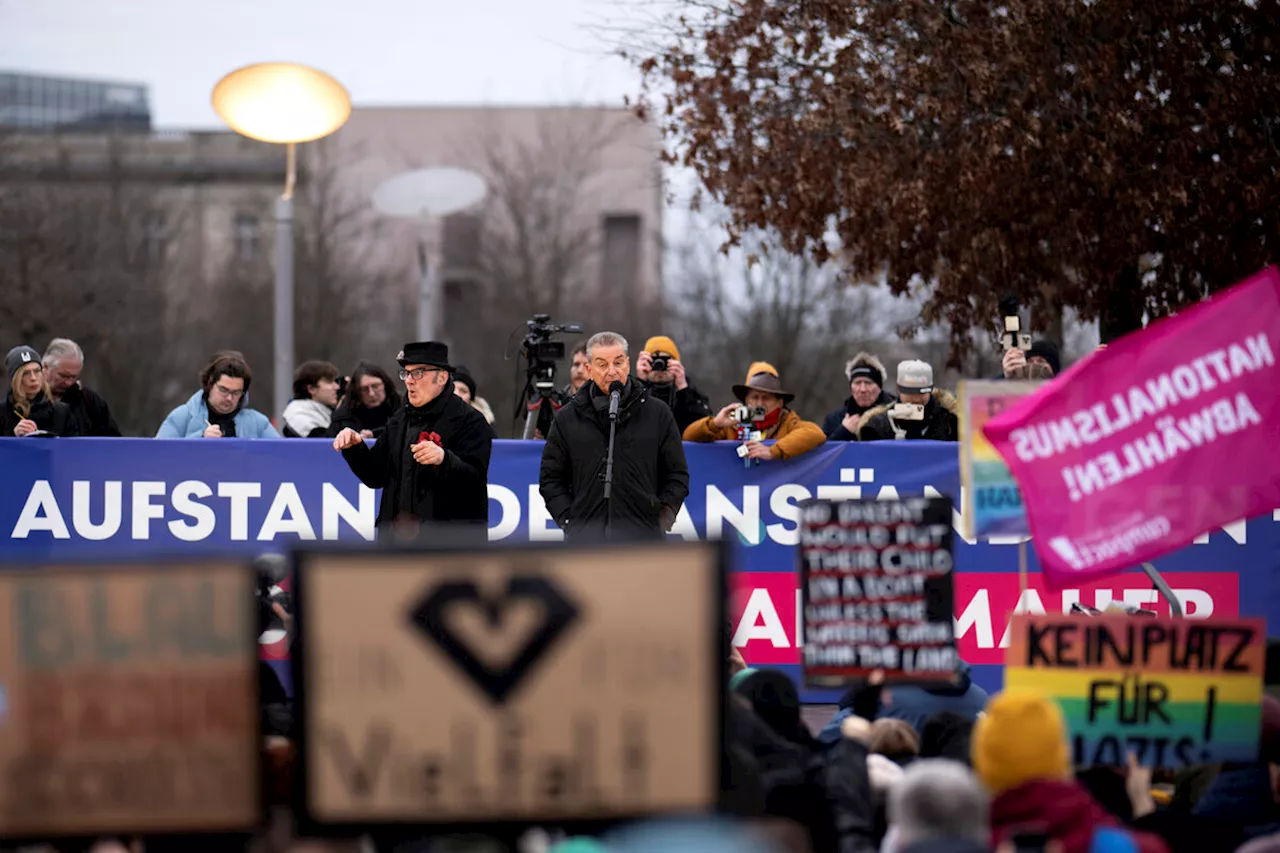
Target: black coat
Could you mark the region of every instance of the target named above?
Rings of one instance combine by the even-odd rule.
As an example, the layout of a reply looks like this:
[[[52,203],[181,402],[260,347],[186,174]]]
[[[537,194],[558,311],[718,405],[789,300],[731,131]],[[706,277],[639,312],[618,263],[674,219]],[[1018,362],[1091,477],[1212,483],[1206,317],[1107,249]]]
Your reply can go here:
[[[570,539],[600,539],[606,530],[606,515],[611,516],[611,536],[615,539],[658,538],[664,536],[661,520],[662,509],[677,514],[689,492],[689,472],[680,433],[670,407],[651,398],[644,384],[631,377],[622,396],[616,431],[611,508],[604,499],[604,480],[609,432],[608,397],[589,381],[556,415],[544,448],[539,479],[540,491],[549,513]]]
[[[922,439],[954,442],[959,440],[958,401],[951,393],[937,388],[926,407],[924,420],[915,422],[906,421],[899,425],[907,431],[906,439]],[[888,416],[890,404],[876,407],[865,412],[858,426],[858,441],[894,440],[897,436]]]
[[[678,429],[682,434],[689,425],[698,420],[713,415],[708,397],[700,393],[690,381],[685,389],[678,390],[673,383],[656,384],[652,383],[644,383],[648,389],[651,398],[662,401],[670,407],[675,418]]]
[[[97,437],[120,437],[121,433],[104,399],[94,391],[77,382],[69,387],[64,393],[60,401],[69,408],[69,415],[75,435]]]
[[[378,439],[393,415],[401,409],[401,402],[398,396],[390,394],[382,405],[372,409],[366,407],[353,398],[344,399],[335,410],[325,435],[333,439],[343,428],[353,428],[357,433],[367,429]]]
[[[857,404],[852,396],[847,399],[842,407],[827,414],[823,424],[823,429],[828,441],[854,441],[858,440],[856,435],[848,431],[843,424],[844,417],[851,414],[860,416],[871,409],[879,406],[890,405],[894,402],[894,397],[882,390],[877,398],[870,406],[862,407]]]
[[[52,401],[42,392],[31,404],[30,413],[26,418],[35,422],[39,430],[58,436],[69,437],[79,435],[75,421],[72,417],[70,408],[64,403]],[[14,437],[14,430],[23,417],[14,407],[12,393],[10,392],[0,413],[0,437]]]
[[[377,522],[380,529],[390,527],[399,517],[411,517],[426,524],[440,523],[482,526],[487,529],[489,510],[487,479],[492,447],[492,430],[483,415],[455,395],[451,384],[447,384],[439,396],[421,408],[406,405],[394,414],[372,448],[362,442],[342,452],[354,474],[369,488],[383,489]],[[445,451],[444,461],[438,466],[422,466],[413,459],[410,447],[418,442],[421,432],[436,432]]]

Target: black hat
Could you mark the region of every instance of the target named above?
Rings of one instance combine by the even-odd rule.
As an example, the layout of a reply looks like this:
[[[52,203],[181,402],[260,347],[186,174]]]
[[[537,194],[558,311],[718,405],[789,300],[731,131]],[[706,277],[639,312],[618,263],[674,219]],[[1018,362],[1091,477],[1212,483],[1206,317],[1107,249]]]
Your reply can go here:
[[[19,345],[12,348],[7,354],[5,360],[5,367],[7,375],[10,380],[19,369],[30,363],[41,364],[41,355],[31,347]]]
[[[396,357],[397,363],[402,367],[411,364],[417,364],[440,368],[452,372],[447,345],[440,342],[428,341],[407,343]]]
[[[1027,359],[1037,356],[1044,359],[1052,369],[1055,377],[1061,372],[1060,351],[1056,344],[1048,340],[1036,340],[1027,352]]]
[[[457,365],[453,370],[453,378],[457,381],[463,382],[469,390],[472,399],[475,399],[477,392],[477,385],[469,370],[463,365]]]

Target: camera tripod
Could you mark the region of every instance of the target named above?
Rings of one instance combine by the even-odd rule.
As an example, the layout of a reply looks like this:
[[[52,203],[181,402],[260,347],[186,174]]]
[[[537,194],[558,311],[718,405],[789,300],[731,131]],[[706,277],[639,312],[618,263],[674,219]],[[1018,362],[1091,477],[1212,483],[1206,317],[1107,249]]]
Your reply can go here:
[[[528,440],[534,438],[535,430],[545,438],[549,433],[555,414],[567,401],[564,395],[555,387],[552,379],[539,377],[531,372],[522,396],[526,403],[526,415],[522,438]]]

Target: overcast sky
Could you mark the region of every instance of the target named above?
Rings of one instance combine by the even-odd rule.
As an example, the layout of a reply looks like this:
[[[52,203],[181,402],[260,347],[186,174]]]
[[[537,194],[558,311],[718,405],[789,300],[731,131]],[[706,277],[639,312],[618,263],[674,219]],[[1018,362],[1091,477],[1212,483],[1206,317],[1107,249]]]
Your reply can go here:
[[[221,125],[208,103],[212,87],[224,73],[242,65],[269,60],[297,61],[326,70],[347,86],[356,105],[615,103],[638,90],[638,76],[625,62],[614,57],[592,26],[611,16],[609,0],[207,0],[0,0],[0,69],[148,83],[155,124],[165,128],[201,128]]]

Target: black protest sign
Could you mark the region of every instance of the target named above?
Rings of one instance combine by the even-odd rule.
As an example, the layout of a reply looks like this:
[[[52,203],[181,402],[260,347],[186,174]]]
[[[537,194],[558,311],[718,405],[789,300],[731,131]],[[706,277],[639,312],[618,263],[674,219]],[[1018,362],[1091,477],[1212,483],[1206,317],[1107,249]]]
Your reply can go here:
[[[257,611],[250,566],[228,563],[56,569],[0,574],[0,609],[7,627],[0,635],[0,833],[5,839],[96,836],[108,834],[171,834],[245,832],[262,824],[263,808],[258,697]]]
[[[805,681],[812,686],[840,686],[878,669],[884,670],[888,679],[935,680],[952,678],[958,664],[953,625],[953,534],[951,501],[946,498],[907,497],[899,500],[809,501],[802,505],[799,558],[803,608]]]
[[[724,576],[721,547],[711,542],[610,548],[523,547],[466,553],[406,551],[320,551],[300,553],[295,593],[301,649],[294,659],[302,726],[299,769],[301,820],[312,831],[358,830],[381,825],[452,827],[551,822],[561,825],[713,809],[718,803],[724,675]]]

